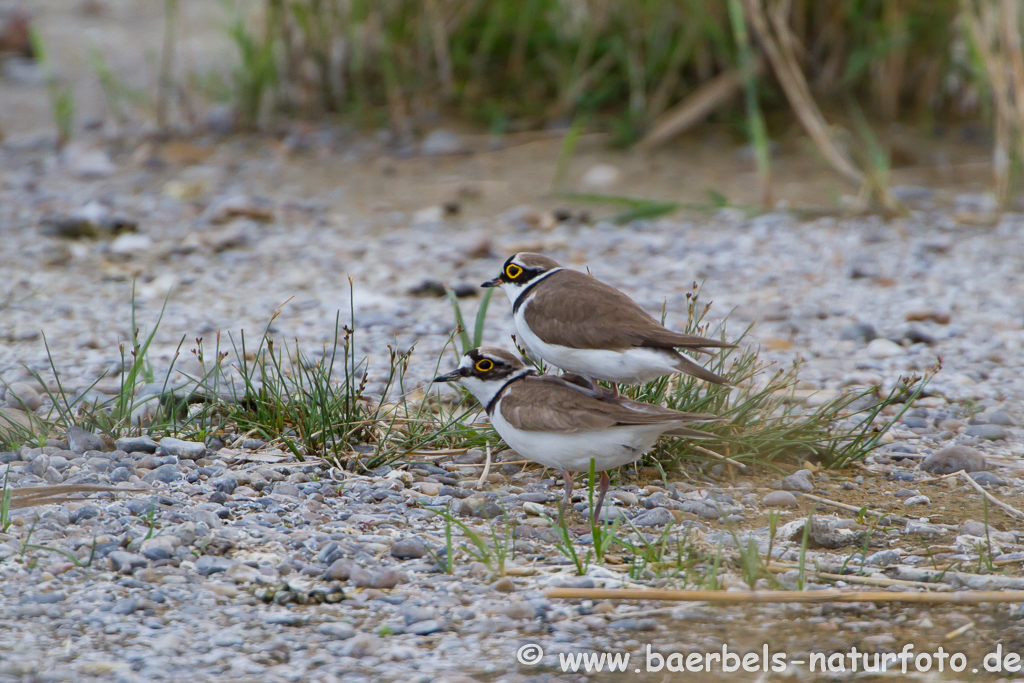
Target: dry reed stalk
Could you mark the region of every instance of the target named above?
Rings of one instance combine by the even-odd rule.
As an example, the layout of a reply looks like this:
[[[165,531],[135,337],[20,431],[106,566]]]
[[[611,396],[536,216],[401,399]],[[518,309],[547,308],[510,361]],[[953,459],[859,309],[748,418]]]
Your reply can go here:
[[[71,498],[72,494],[110,491],[111,492],[139,492],[148,490],[141,488],[118,488],[113,486],[92,484],[63,484],[59,485],[48,485],[11,489],[11,509],[21,509],[43,505],[85,500],[80,498]]]
[[[479,489],[483,487],[487,481],[490,472],[492,460],[492,452],[489,443],[485,447],[486,459],[484,464],[484,468],[479,478],[473,488]]]
[[[776,3],[771,15],[774,34],[771,29],[761,0],[744,0],[747,15],[771,63],[775,74],[800,122],[830,165],[839,173],[857,183],[863,184],[865,179],[863,174],[858,170],[837,145],[829,133],[827,124],[811,93],[796,56],[793,38],[787,23],[789,4],[788,0]]]
[[[1014,137],[1020,146],[1016,151],[1017,159],[1024,159],[1024,54],[1021,49],[1021,30],[1018,3],[1014,0],[1003,0],[999,2],[981,2],[980,6],[973,0],[961,0],[961,15],[985,69],[995,107],[995,140],[993,148],[993,169],[997,195],[1004,206],[1010,197],[1010,174]]]
[[[694,90],[687,98],[658,118],[651,130],[637,145],[642,149],[651,149],[684,132],[701,121],[709,114],[723,105],[741,92],[744,84],[742,72],[738,69],[733,69],[723,73]],[[752,69],[757,76],[763,71],[763,62],[759,59],[754,62]]]
[[[1024,603],[1024,591],[969,591],[913,593],[909,592],[824,590],[810,591],[749,591],[642,589],[608,589],[550,588],[545,591],[545,598],[552,599],[626,600],[672,601],[679,602],[706,602],[722,604],[816,603],[835,602],[869,602],[936,605],[943,604],[974,605],[989,603]]]
[[[1001,501],[986,491],[972,478],[966,472],[960,471],[959,474],[964,481],[974,488],[992,503],[1009,514],[1011,516],[1020,519],[1024,519],[1024,513]]]
[[[429,19],[438,77],[442,87],[442,93],[445,98],[451,98],[455,93],[455,83],[451,59],[448,44],[448,38],[444,20],[437,6],[437,0],[425,0],[424,9]]]
[[[930,590],[951,590],[950,585],[886,578],[842,574],[805,569],[805,575],[807,576],[829,580],[840,580],[850,583],[880,587],[886,587],[899,586],[911,588],[920,588]],[[767,566],[768,570],[777,573],[784,573],[800,567],[797,563],[788,563],[781,565],[773,561]]]
[[[719,454],[706,448],[694,444],[693,448],[713,458],[735,466],[742,469],[746,467],[744,464],[728,457]]]

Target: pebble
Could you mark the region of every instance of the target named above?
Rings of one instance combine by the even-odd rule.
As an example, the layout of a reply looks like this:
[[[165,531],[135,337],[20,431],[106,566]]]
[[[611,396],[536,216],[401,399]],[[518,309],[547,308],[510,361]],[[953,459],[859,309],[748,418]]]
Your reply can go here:
[[[855,341],[865,343],[870,342],[878,337],[877,331],[874,326],[868,323],[852,323],[841,328],[839,332],[839,339],[847,341]]]
[[[355,635],[355,629],[351,624],[344,622],[329,622],[321,624],[317,627],[317,631],[322,634],[337,640],[345,640],[351,638]]]
[[[920,468],[930,473],[942,475],[960,471],[975,472],[987,469],[987,464],[981,453],[971,447],[958,445],[944,448],[931,454],[920,463]]]
[[[422,558],[428,554],[428,550],[426,545],[421,538],[412,537],[395,542],[391,547],[391,555],[398,559],[409,559]]]
[[[32,412],[40,408],[42,404],[42,400],[34,386],[26,382],[13,382],[6,387],[5,398],[5,405],[10,408]],[[4,389],[1,384],[0,389]]]
[[[812,491],[814,487],[811,481],[811,472],[808,470],[799,470],[799,471],[782,479],[781,484],[781,488],[787,491],[791,491],[808,492]]]
[[[405,629],[407,633],[423,636],[438,632],[443,630],[443,625],[439,620],[433,619],[428,619],[428,620],[417,622],[406,627]]]
[[[906,354],[906,349],[891,340],[883,338],[877,338],[869,342],[866,348],[866,352],[869,357],[875,359],[886,359]]]
[[[761,500],[761,504],[766,507],[771,507],[775,508],[782,507],[791,508],[798,507],[799,503],[796,497],[788,491],[773,491],[766,494]]]
[[[421,143],[420,148],[421,154],[425,156],[435,156],[458,155],[464,154],[469,151],[463,139],[457,134],[447,130],[441,129],[437,129],[428,134]]]
[[[1005,428],[996,424],[980,424],[976,425],[969,425],[964,432],[966,435],[988,440],[1005,440],[1007,437],[1007,432]]]
[[[325,578],[329,580],[344,581],[349,579],[354,566],[349,559],[338,559],[331,563],[325,573]]]
[[[224,572],[231,568],[237,562],[228,558],[218,556],[204,555],[195,560],[195,571],[202,576],[209,576],[216,573]]]
[[[979,472],[972,472],[969,475],[974,481],[983,486],[1002,486],[1007,484],[1006,480],[991,472],[981,471]]]
[[[632,520],[632,524],[638,527],[662,527],[676,522],[675,518],[671,511],[662,507],[658,507],[643,512],[638,515]]]
[[[107,558],[111,569],[116,572],[126,573],[138,568],[147,566],[148,562],[144,556],[133,553],[122,551],[116,551],[108,553]]]
[[[151,484],[156,482],[171,483],[182,479],[183,475],[179,471],[176,465],[170,464],[166,464],[158,467],[147,474],[143,477],[143,481]]]
[[[621,170],[614,165],[602,163],[590,167],[583,175],[580,180],[580,187],[585,190],[596,191],[604,191],[613,188],[620,180],[622,176]]]
[[[76,426],[70,426],[67,431],[67,437],[70,449],[77,454],[83,454],[89,451],[102,451],[104,447],[101,437]]]
[[[311,615],[301,614],[296,612],[286,611],[265,612],[261,617],[262,621],[268,624],[290,626],[301,626],[307,623],[311,619]]]
[[[169,437],[165,437],[159,443],[156,452],[157,455],[173,455],[183,459],[191,460],[195,460],[203,456],[206,450],[206,444],[199,442],[191,442]]]
[[[927,496],[923,495],[915,495],[906,498],[903,502],[903,506],[925,506],[930,505],[930,500]]]
[[[116,449],[129,453],[156,453],[158,445],[153,439],[147,436],[142,436],[138,437],[129,437],[117,439],[115,442]]]

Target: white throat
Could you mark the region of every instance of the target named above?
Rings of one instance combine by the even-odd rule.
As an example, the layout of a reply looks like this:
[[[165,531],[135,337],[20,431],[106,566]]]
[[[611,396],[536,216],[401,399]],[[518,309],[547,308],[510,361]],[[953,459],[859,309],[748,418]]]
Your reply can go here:
[[[480,403],[482,407],[486,408],[502,390],[507,384],[520,378],[532,372],[532,368],[524,367],[508,377],[498,380],[482,380],[473,376],[464,377],[460,381]]]
[[[550,270],[524,284],[514,283],[503,283],[502,286],[513,307],[521,296],[527,294],[526,290],[531,288],[547,277],[563,269],[559,267]]]

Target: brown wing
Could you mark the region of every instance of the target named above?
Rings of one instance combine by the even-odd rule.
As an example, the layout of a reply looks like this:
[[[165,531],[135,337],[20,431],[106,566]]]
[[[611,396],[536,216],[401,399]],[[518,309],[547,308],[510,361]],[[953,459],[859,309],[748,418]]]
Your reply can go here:
[[[634,347],[674,348],[683,347],[699,350],[703,347],[726,348],[734,345],[698,336],[677,333],[663,327],[642,308],[622,292],[587,275],[574,270],[560,270],[549,276],[536,291],[526,307],[524,317],[531,330],[543,341],[573,348],[623,350]]]
[[[625,425],[666,424],[717,420],[716,415],[680,412],[659,406],[633,401],[620,396],[613,398],[609,391],[598,396],[587,387],[568,383],[555,376],[525,377],[517,382],[500,401],[501,416],[514,427],[529,431],[567,433],[603,429]]]

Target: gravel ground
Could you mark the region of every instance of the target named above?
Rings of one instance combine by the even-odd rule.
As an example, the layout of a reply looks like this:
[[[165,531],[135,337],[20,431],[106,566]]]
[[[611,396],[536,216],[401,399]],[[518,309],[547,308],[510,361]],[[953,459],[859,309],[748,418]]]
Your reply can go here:
[[[1024,509],[1022,344],[1024,340],[1024,216],[990,216],[988,198],[901,188],[914,210],[907,219],[827,218],[805,221],[782,211],[747,220],[740,212],[630,224],[559,222],[542,209],[498,206],[488,218],[447,216],[441,196],[418,211],[348,213],[338,193],[301,192],[279,180],[297,173],[287,157],[245,143],[118,146],[96,136],[57,157],[43,145],[18,141],[0,149],[0,376],[29,399],[40,394],[23,367],[47,371],[46,339],[67,391],[82,391],[107,372],[95,390],[112,392],[121,363],[117,345],[131,336],[131,281],[135,280],[139,325],[150,330],[170,294],[151,355],[159,377],[181,341],[243,331],[256,336],[283,303],[272,334],[312,349],[331,342],[337,312],[347,319],[351,278],[359,354],[370,358],[370,391],[381,390],[387,344],[415,349],[406,387],[418,387],[431,376],[452,327],[451,306],[426,283],[474,286],[493,275],[510,252],[538,250],[622,288],[653,311],[665,304],[669,326],[680,326],[691,282],[701,281],[715,321],[729,313],[730,331],[756,321],[751,340],[782,365],[803,357],[801,398],[812,403],[850,386],[893,385],[900,376],[943,364],[927,393],[863,467],[840,472],[761,473],[733,478],[694,468],[670,475],[668,487],[642,479],[616,488],[616,509],[652,534],[674,521],[700,546],[713,549],[750,537],[767,552],[767,509],[783,510],[773,555],[795,562],[811,502],[804,493],[889,510],[891,526],[870,533],[847,511],[830,507],[810,529],[809,565],[834,571],[867,543],[868,575],[968,589],[1024,588],[1021,523],[993,507],[985,514],[980,495],[962,479],[935,477],[966,465],[979,485],[1008,504]],[[738,608],[573,602],[544,598],[547,586],[671,586],[649,572],[632,577],[624,566],[592,567],[580,578],[561,556],[539,511],[552,512],[561,488],[536,468],[497,463],[482,491],[474,488],[484,455],[477,451],[363,477],[307,462],[251,439],[223,445],[144,441],[107,443],[74,433],[43,448],[3,454],[14,487],[62,483],[115,483],[126,491],[18,511],[0,542],[0,680],[237,681],[511,681],[583,679],[557,671],[557,653],[595,650],[700,652],[729,647],[829,651],[854,646],[874,652],[943,643],[947,634],[977,665],[989,644],[1024,648],[1017,607],[914,609],[864,604]],[[444,548],[444,524],[428,510],[446,506],[479,531],[502,506],[519,522],[514,556],[503,579],[481,562],[461,562],[450,576],[438,571],[434,556]],[[487,341],[507,344],[512,329],[506,301],[495,299],[488,320]],[[547,653],[540,667],[516,664],[516,651],[535,642]],[[482,181],[463,177],[455,194],[468,204]],[[74,225],[99,225],[99,238],[68,238]],[[974,571],[986,559],[1010,563],[994,574]],[[138,223],[137,233],[106,234],[107,226]],[[725,574],[724,587],[746,588],[739,576]],[[946,574],[929,569],[944,562],[961,562]],[[796,586],[796,571],[779,576],[783,586]],[[785,676],[810,677],[793,664]],[[889,590],[921,590],[909,582]],[[90,221],[52,221],[82,215]]]

